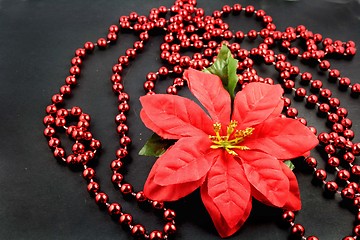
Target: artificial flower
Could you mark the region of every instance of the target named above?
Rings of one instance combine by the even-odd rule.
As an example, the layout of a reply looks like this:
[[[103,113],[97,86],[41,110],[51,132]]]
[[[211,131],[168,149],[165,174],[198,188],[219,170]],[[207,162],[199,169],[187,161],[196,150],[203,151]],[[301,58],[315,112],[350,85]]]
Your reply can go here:
[[[301,206],[298,184],[294,173],[282,162],[304,155],[318,144],[316,136],[305,126],[295,119],[281,117],[283,106],[282,95],[283,91],[280,85],[270,85],[262,83],[250,83],[241,91],[236,94],[233,105],[229,94],[223,87],[222,82],[218,76],[190,69],[183,73],[191,92],[198,100],[202,104],[203,108],[189,99],[175,95],[159,94],[140,97],[142,108],[140,115],[143,122],[147,127],[163,138],[178,140],[154,163],[144,187],[145,195],[152,199],[164,201],[175,201],[189,194],[200,187],[201,198],[221,237],[228,237],[237,231],[247,219],[251,211],[252,205],[252,197],[265,204],[289,210],[299,210]]]

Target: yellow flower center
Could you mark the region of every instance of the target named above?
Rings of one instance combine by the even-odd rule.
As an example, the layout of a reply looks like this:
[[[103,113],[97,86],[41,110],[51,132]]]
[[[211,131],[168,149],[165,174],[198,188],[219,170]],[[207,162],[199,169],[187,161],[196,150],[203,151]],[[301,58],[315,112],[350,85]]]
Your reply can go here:
[[[244,130],[235,130],[238,124],[238,122],[234,120],[233,119],[227,127],[227,135],[225,136],[220,136],[221,126],[222,128],[221,123],[214,123],[213,125],[215,134],[214,136],[210,135],[209,136],[209,137],[213,143],[211,146],[212,149],[224,148],[229,154],[236,156],[237,154],[233,149],[245,150],[249,150],[250,149],[246,146],[239,145],[240,143],[244,141],[245,137],[250,136],[253,132],[254,128],[249,127]]]

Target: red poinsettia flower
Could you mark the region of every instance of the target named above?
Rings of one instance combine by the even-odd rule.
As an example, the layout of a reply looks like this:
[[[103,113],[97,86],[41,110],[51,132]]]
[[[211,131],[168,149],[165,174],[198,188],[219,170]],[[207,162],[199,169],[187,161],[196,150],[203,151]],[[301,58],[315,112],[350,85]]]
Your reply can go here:
[[[174,201],[189,194],[200,186],[202,200],[213,221],[215,226],[221,237],[230,236],[238,230],[249,216],[252,206],[252,197],[265,204],[290,210],[299,210],[301,206],[298,184],[295,175],[283,161],[304,155],[318,144],[318,140],[312,132],[297,120],[279,117],[283,108],[282,89],[280,85],[269,85],[261,83],[251,83],[235,95],[233,111],[230,95],[223,87],[220,78],[214,75],[190,69],[184,73],[190,90],[203,106],[207,112],[194,102],[184,97],[162,94],[140,97],[143,108],[140,113],[143,122],[146,126],[164,139],[174,139],[179,140],[161,156],[157,160],[152,168],[144,187],[144,191],[148,198],[165,201]]]

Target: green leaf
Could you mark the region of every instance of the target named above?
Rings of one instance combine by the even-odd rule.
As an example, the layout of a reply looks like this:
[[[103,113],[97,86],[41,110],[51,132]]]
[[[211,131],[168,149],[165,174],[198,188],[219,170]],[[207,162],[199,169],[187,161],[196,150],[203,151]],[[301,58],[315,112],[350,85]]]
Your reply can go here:
[[[292,170],[296,169],[295,168],[295,165],[289,160],[283,162]]]
[[[235,90],[238,80],[237,73],[236,75],[238,61],[232,57],[230,49],[225,45],[223,45],[214,63],[209,67],[203,70],[204,72],[214,74],[218,76],[219,76],[222,81],[224,87],[229,93],[232,98],[234,98],[235,94]]]
[[[154,133],[147,141],[143,147],[139,152],[139,155],[148,156],[153,156],[158,157],[162,155],[169,147],[175,143],[175,141],[173,140],[167,140],[162,138],[158,135]]]

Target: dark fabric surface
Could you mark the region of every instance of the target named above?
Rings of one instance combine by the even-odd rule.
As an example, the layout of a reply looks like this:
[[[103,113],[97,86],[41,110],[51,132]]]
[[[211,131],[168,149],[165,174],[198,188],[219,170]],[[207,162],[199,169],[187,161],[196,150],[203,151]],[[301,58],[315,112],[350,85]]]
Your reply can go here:
[[[119,16],[129,14],[132,10],[146,15],[151,8],[161,5],[171,6],[172,0],[156,1],[112,1],[89,1],[1,0],[0,5],[0,189],[0,239],[132,239],[129,233],[125,231],[107,215],[106,211],[100,210],[86,191],[86,184],[79,171],[74,171],[56,162],[44,139],[42,119],[45,115],[44,110],[52,95],[57,92],[66,77],[74,51],[86,41],[95,41],[100,37],[106,36],[108,26],[117,23]],[[112,66],[137,37],[126,34],[120,36],[117,44],[104,51],[97,51],[85,61],[79,84],[66,106],[78,105],[92,116],[92,129],[94,136],[102,141],[103,148],[95,167],[102,189],[108,193],[111,201],[118,201],[123,205],[124,211],[132,213],[136,222],[144,223],[148,229],[159,228],[163,222],[150,211],[140,211],[136,203],[124,200],[120,193],[115,190],[110,181],[111,173],[109,166],[119,143],[113,120],[117,113],[116,98],[111,91],[110,75]],[[353,40],[360,45],[360,8],[359,1],[344,0],[254,1],[245,0],[238,3],[245,5],[252,4],[258,9],[262,8],[270,15],[279,29],[303,24],[313,31],[341,41]],[[143,52],[124,73],[125,86],[131,97],[131,109],[129,116],[130,135],[134,142],[131,148],[131,160],[127,163],[125,177],[137,190],[141,189],[155,159],[136,156],[137,152],[151,134],[141,122],[138,115],[140,108],[138,97],[144,93],[142,86],[147,72],[157,70],[161,63],[159,59],[159,45],[162,41],[161,36],[153,36]],[[328,199],[323,196],[321,187],[313,185],[311,174],[302,170],[303,166],[300,161],[295,171],[300,185],[303,207],[297,217],[298,222],[304,225],[308,235],[314,234],[325,240],[335,240],[351,233],[354,222],[354,214],[341,203],[340,198]],[[171,205],[177,212],[178,239],[220,239],[201,201],[199,193],[195,193]],[[289,231],[278,223],[282,212],[255,202],[252,214],[241,230],[229,239],[258,240],[288,239]],[[317,69],[296,62],[302,71],[310,70],[326,84],[349,110],[355,133],[360,134],[359,117],[359,100],[351,98],[348,93],[341,92],[323,76],[317,75]],[[351,60],[333,60],[333,65],[354,82],[359,82],[360,70],[360,58],[356,56]],[[259,24],[242,15],[226,19],[232,29],[240,29],[246,32],[252,28],[259,29]],[[325,120],[317,117],[315,111],[303,109],[302,104],[298,104],[301,116],[305,116],[311,125],[325,130]],[[215,1],[198,0],[198,6],[203,7],[208,14],[226,4],[232,5],[238,2],[233,0]],[[275,76],[272,69],[261,66],[259,70],[263,76]],[[156,85],[158,93],[172,83],[170,78]],[[320,166],[324,166],[324,161],[319,157]],[[244,43],[244,47],[251,47],[250,43]],[[182,89],[181,94],[187,95],[187,91]],[[354,142],[360,141],[357,135]]]

